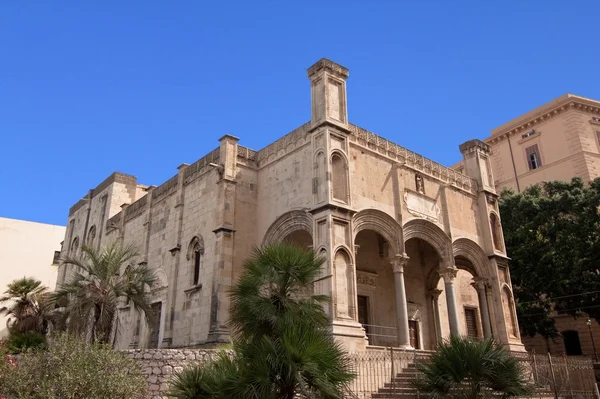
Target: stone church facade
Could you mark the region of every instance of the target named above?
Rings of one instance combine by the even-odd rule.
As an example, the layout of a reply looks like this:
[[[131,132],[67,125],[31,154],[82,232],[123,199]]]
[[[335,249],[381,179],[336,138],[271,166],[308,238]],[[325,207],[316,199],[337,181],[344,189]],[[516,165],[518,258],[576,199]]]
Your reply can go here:
[[[348,122],[346,87],[347,69],[324,58],[308,69],[312,99],[312,119],[259,152],[238,145],[238,138],[225,134],[214,151],[190,165],[180,165],[177,174],[158,187],[138,185],[135,177],[115,172],[71,208],[62,251],[76,253],[83,243],[100,248],[111,241],[135,245],[141,252],[138,262],[154,269],[158,280],[150,290],[153,306],[159,315],[156,326],[146,326],[134,309],[124,306],[119,309],[120,332],[117,338],[119,347],[191,347],[229,341],[227,326],[229,304],[228,291],[242,272],[243,262],[254,246],[285,240],[316,251],[327,259],[313,289],[332,298],[325,310],[330,317],[332,334],[350,350],[362,350],[373,346],[430,349],[451,333],[483,337],[493,336],[514,350],[522,350],[500,220],[488,145],[476,139],[461,145],[465,174],[449,169]],[[57,283],[67,279],[69,266],[62,265]]]

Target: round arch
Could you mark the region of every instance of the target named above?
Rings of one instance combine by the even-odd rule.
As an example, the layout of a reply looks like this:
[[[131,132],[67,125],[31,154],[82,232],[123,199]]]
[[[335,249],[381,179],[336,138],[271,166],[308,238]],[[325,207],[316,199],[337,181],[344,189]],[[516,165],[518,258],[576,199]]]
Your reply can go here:
[[[353,219],[353,242],[355,241],[358,233],[363,230],[372,230],[380,234],[389,243],[390,247],[393,251],[393,255],[401,254],[402,250],[401,241],[401,226],[396,220],[384,212],[374,209],[368,209],[358,212]]]
[[[277,242],[283,239],[293,232],[299,230],[307,231],[313,237],[313,221],[310,215],[303,211],[295,210],[286,213],[277,218],[269,228],[265,234],[263,241],[263,244],[268,244]]]
[[[448,258],[451,254],[451,244],[450,239],[442,229],[433,223],[423,219],[412,219],[404,224],[403,228],[404,238],[405,242],[413,238],[418,238],[424,240],[434,247],[440,258]]]
[[[152,290],[155,290],[163,288],[168,287],[168,280],[166,272],[161,268],[159,268],[154,270],[155,281]]]
[[[482,248],[475,242],[467,238],[459,238],[453,242],[452,246],[453,256],[455,257],[462,257],[468,260],[473,266],[475,270],[468,270],[475,273],[474,277],[488,277],[489,275],[488,258]],[[459,265],[456,266],[460,268]]]

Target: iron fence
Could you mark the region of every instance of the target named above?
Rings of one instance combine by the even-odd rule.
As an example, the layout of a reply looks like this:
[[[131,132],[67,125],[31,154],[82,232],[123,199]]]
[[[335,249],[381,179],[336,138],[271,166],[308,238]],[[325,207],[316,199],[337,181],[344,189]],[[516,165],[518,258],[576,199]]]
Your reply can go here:
[[[389,348],[373,348],[364,352],[352,353],[349,357],[352,369],[357,377],[349,386],[347,395],[347,399],[376,399],[409,397],[426,399],[425,395],[421,394],[413,385],[413,381],[419,374],[417,365],[429,360],[433,352],[425,351],[404,350]],[[591,359],[579,358],[553,357],[544,355],[526,354],[514,354],[522,363],[529,379],[536,389],[530,398],[557,399],[600,399],[596,386],[593,364]]]

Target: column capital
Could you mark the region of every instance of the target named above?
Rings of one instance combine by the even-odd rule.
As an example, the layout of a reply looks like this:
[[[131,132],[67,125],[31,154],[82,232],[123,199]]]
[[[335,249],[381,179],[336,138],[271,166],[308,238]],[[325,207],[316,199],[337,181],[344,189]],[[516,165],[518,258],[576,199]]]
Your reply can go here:
[[[404,268],[408,263],[409,259],[408,255],[404,253],[405,254],[398,254],[392,257],[391,256],[390,263],[392,264],[393,268],[393,273],[403,273],[404,269]]]
[[[429,293],[434,300],[437,300],[443,291],[439,289],[433,289],[429,291]]]
[[[457,275],[458,271],[459,270],[455,267],[444,267],[446,268],[441,268],[439,271],[440,276],[443,278],[445,283],[453,283],[453,282]]]
[[[477,290],[484,290],[488,285],[488,279],[486,278],[478,277],[474,277],[472,282],[471,285],[472,286]]]

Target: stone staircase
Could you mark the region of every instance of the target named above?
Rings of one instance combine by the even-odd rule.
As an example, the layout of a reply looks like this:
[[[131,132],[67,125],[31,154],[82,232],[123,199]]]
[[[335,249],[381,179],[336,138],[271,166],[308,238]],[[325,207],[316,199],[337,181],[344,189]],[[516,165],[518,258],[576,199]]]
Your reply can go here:
[[[372,394],[371,399],[426,399],[426,395],[421,394],[413,387],[412,383],[420,374],[414,363],[410,363],[406,368],[402,369],[391,381],[387,383],[375,393]],[[533,396],[537,399],[554,399],[554,395],[549,387],[544,387],[542,388],[538,388]]]
[[[419,373],[414,363],[410,363],[407,367],[403,369],[388,383],[387,383],[375,393],[372,394],[372,399],[393,399],[397,398],[410,399],[425,398],[425,395],[419,395],[417,389],[413,387],[412,383],[415,378],[418,377]]]

